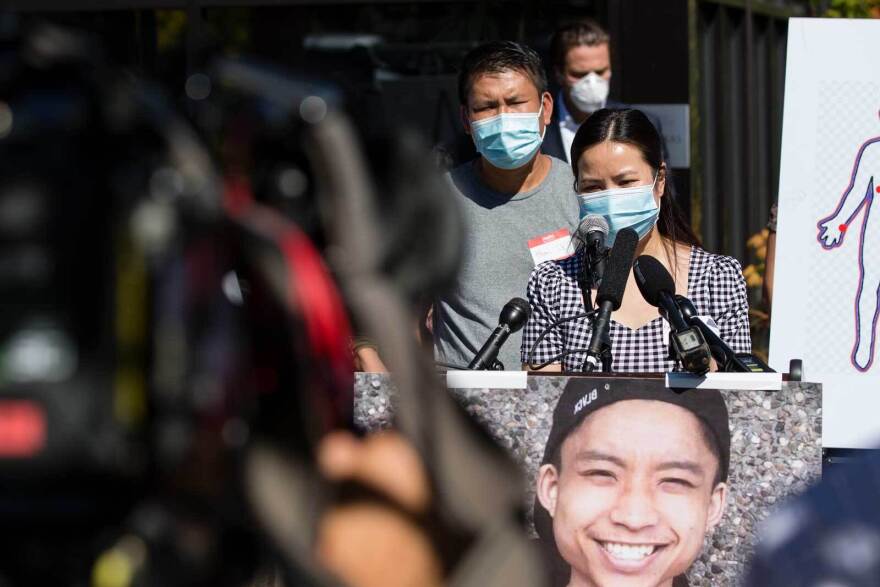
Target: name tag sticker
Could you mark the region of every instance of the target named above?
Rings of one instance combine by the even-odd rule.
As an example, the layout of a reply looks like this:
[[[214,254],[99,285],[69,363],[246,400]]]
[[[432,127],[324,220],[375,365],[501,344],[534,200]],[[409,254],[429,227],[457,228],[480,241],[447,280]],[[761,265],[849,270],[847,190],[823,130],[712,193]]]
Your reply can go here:
[[[535,265],[539,264],[545,261],[562,259],[569,256],[574,253],[574,247],[569,230],[562,228],[558,230],[532,239],[528,241],[528,246]]]

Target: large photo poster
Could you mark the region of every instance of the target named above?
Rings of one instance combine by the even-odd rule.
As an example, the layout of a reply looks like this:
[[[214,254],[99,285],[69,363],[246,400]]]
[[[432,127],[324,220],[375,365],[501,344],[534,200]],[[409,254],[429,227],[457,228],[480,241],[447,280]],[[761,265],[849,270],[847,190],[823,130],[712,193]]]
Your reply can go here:
[[[878,289],[880,285],[880,211],[873,209],[874,199],[880,195],[880,51],[880,22],[871,20],[791,19],[789,27],[779,200],[779,216],[774,299],[771,330],[770,365],[785,372],[790,358],[803,358],[806,378],[824,384],[824,447],[868,447],[880,444],[880,360],[877,356]]]
[[[821,474],[821,390],[817,384],[786,382],[779,391],[671,390],[662,379],[632,377],[530,376],[519,384],[498,376],[494,384],[483,374],[470,386],[460,377],[449,390],[464,409],[521,465],[526,492],[525,515],[533,524],[535,544],[548,558],[548,584],[563,587],[569,583],[613,586],[688,585],[692,587],[714,587],[739,585],[753,551],[759,525],[782,500],[803,490]],[[355,420],[367,431],[393,426],[393,386],[386,375],[359,373],[355,389]]]
[[[673,390],[641,381],[611,389],[571,380],[554,408],[551,428],[535,482],[534,525],[544,547],[555,560],[555,585],[687,585],[686,575],[702,551],[705,538],[712,534],[723,518],[728,496],[731,439],[729,416],[724,397],[716,390]]]

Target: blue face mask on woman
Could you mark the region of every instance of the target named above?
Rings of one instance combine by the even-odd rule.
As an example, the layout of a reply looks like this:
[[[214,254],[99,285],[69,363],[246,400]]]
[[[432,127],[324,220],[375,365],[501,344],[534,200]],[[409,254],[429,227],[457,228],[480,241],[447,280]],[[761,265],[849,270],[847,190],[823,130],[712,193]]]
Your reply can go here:
[[[581,194],[577,196],[579,203],[581,220],[589,215],[594,214],[604,217],[609,226],[609,232],[606,238],[606,245],[609,246],[613,243],[617,233],[624,228],[630,227],[636,231],[640,239],[644,238],[656,224],[659,216],[659,207],[653,195],[656,175],[653,183],[629,188],[615,188],[587,194]]]
[[[503,169],[516,169],[528,163],[539,149],[543,140],[543,134],[540,129],[540,120],[543,109],[543,104],[537,113],[504,113],[488,118],[471,122],[471,131],[477,151],[494,166]]]

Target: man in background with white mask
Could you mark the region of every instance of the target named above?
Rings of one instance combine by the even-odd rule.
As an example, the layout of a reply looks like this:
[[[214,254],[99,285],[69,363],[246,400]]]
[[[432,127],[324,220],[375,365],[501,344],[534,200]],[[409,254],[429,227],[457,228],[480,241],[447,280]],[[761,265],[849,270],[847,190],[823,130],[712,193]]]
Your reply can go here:
[[[610,36],[596,21],[585,19],[562,27],[555,32],[552,38],[550,50],[553,61],[553,72],[560,87],[556,102],[557,107],[545,138],[543,152],[566,161],[570,161],[570,150],[573,139],[580,125],[594,112],[606,107],[619,109],[626,108],[625,104],[608,99],[612,71],[611,62]],[[662,135],[658,119],[648,115],[650,120]]]
[[[433,317],[435,356],[438,361],[466,367],[497,325],[502,308],[513,297],[524,297],[529,274],[539,262],[569,255],[570,236],[579,221],[572,170],[565,162],[541,153],[540,149],[553,113],[554,103],[549,92],[543,64],[535,51],[513,41],[495,41],[476,47],[464,57],[458,80],[461,118],[466,133],[471,137],[479,156],[453,169],[448,177],[461,206],[466,224],[463,263],[455,286],[435,302]],[[521,332],[509,336],[498,357],[507,370],[518,370],[520,366],[519,348]]]

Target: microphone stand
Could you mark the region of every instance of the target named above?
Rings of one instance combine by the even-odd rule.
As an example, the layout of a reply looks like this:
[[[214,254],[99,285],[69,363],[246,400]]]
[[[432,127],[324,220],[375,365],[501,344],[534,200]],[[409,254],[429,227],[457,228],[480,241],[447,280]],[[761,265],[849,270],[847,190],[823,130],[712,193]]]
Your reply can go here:
[[[602,362],[602,371],[605,373],[612,373],[612,358],[610,336],[610,332],[607,330],[603,337],[602,344],[602,349],[600,354],[600,358]]]
[[[609,255],[608,274],[603,275],[602,283],[597,292],[598,312],[592,324],[592,333],[583,372],[595,372],[599,367],[600,360],[604,372],[611,372],[611,350],[610,329],[612,312],[620,308],[627,280],[631,270],[634,253],[639,240],[637,232],[631,228],[626,228],[619,232]]]
[[[587,245],[582,260],[583,264],[579,276],[578,283],[582,293],[585,311],[590,312],[593,308],[590,289],[599,287],[603,276],[608,250],[601,250],[597,243],[593,243],[594,247]],[[598,358],[602,366],[602,372],[611,373],[612,356],[609,324],[604,325],[600,334],[600,348],[598,352]],[[594,354],[588,353],[582,366],[582,372],[591,372],[595,370],[595,360],[591,362],[591,358],[595,358]]]
[[[581,266],[578,272],[577,282],[581,291],[585,312],[592,311],[591,290],[591,286],[595,283],[592,268],[592,257],[589,245],[583,243],[577,252],[581,261]]]
[[[609,250],[596,244],[588,256],[589,264],[589,271],[590,279],[592,283],[591,287],[598,288],[601,284],[605,269],[605,266],[608,258]]]
[[[593,310],[593,305],[591,297],[591,290],[600,286],[608,254],[608,249],[601,250],[597,244],[593,242],[593,245],[583,245],[584,249],[581,255],[581,260],[582,264],[579,272],[577,281],[582,294],[585,312],[589,312]]]
[[[598,358],[602,366],[602,372],[606,373],[610,373],[613,358],[611,350],[610,327],[610,323],[606,323],[600,333],[595,333],[600,336],[600,348],[598,352]],[[586,373],[595,372],[595,363],[590,361],[591,357],[595,360],[596,356],[588,351],[587,355],[582,366],[582,372]]]

